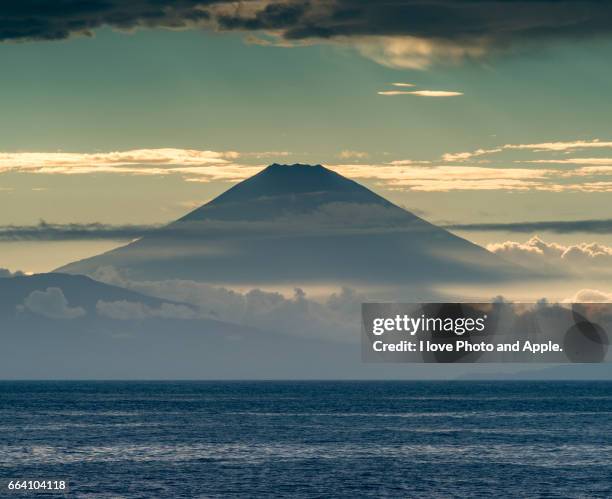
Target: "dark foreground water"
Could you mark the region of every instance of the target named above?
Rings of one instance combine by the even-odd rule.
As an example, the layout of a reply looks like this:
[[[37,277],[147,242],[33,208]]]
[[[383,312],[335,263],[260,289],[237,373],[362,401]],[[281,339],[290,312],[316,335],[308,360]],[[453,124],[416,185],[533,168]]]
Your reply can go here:
[[[612,497],[612,384],[599,382],[201,382],[0,382],[0,474],[5,478],[69,478],[72,497],[255,497],[278,496],[311,497]]]

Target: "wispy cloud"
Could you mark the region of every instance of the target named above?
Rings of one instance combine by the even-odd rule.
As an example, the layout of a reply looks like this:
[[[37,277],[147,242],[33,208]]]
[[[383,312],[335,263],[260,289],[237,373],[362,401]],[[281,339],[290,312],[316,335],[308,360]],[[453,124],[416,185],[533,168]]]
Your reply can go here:
[[[493,149],[480,149],[470,152],[447,153],[442,156],[442,159],[447,162],[452,162],[463,161],[468,160],[474,157],[500,152],[503,150],[500,148]]]
[[[370,165],[358,164],[329,166],[336,171],[351,178],[376,180],[380,182],[388,188],[407,189],[418,191],[484,190],[529,190],[542,183],[555,170],[528,168],[489,168],[473,166],[446,166],[413,165],[409,164],[405,165],[380,164]]]
[[[414,95],[424,97],[449,97],[460,96],[464,95],[462,92],[452,91],[426,90],[418,90],[411,92]]]
[[[263,151],[261,152],[247,152],[237,153],[239,157],[243,158],[246,157],[246,158],[250,157],[258,159],[274,158],[285,157],[289,157],[294,153],[287,151]]]
[[[158,148],[154,149],[139,149],[98,153],[43,152],[0,152],[0,169],[18,168],[23,169],[37,169],[43,167],[85,167],[102,165],[103,166],[111,165],[116,166],[146,164],[180,165],[191,166],[201,166],[213,164],[225,164],[238,158],[240,154],[234,151],[216,152],[218,151],[169,148]]]
[[[408,83],[396,82],[391,84],[392,86],[401,87],[414,87],[415,85],[411,83]]]
[[[568,152],[587,149],[608,149],[612,148],[612,141],[602,141],[597,138],[592,140],[584,140],[564,141],[535,143],[517,144],[507,144],[494,148],[486,149],[482,148],[471,151],[454,153],[447,153],[442,156],[444,161],[463,161],[468,160],[474,157],[498,153],[509,150],[519,150],[537,152]],[[566,159],[562,160],[543,160],[540,162],[561,163],[571,163],[573,160]],[[611,163],[612,159],[607,161]]]
[[[612,192],[612,160],[605,158],[596,158],[525,160],[520,163],[539,162],[562,165],[575,163],[576,168],[520,166],[510,167],[465,163],[471,157],[496,153],[499,149],[480,149],[470,153],[459,153],[443,156],[445,161],[438,164],[425,160],[398,159],[380,163],[367,164],[360,161],[368,157],[368,152],[348,150],[341,151],[338,156],[342,160],[361,160],[351,164],[343,163],[326,165],[346,176],[357,179],[370,179],[388,188],[424,191],[481,190],[537,190],[557,192],[570,191],[595,192]],[[252,155],[274,155],[274,152],[251,153],[240,153],[233,151],[220,151],[165,148],[161,149],[137,149],[125,151],[89,153],[51,152],[18,152],[0,153],[0,173],[18,172],[32,174],[66,175],[108,174],[162,176],[177,175],[189,182],[240,181],[261,171],[265,164],[252,165]],[[449,164],[452,158],[457,164]]]
[[[465,95],[461,92],[451,91],[425,90],[403,91],[393,91],[378,91],[378,95],[388,96],[407,95],[411,95],[423,97],[452,97]]]
[[[503,146],[503,149],[524,149],[536,151],[569,151],[582,149],[603,148],[612,148],[612,141],[602,141],[598,139],[594,139],[592,140],[583,140],[567,141],[549,142],[525,144],[507,144]]]
[[[330,168],[350,178],[374,181],[389,189],[437,192],[481,190],[527,191],[532,190],[554,192],[612,192],[612,181],[607,177],[611,174],[606,168],[601,171],[590,171],[587,177],[583,167],[571,170],[554,168],[476,166],[461,164],[452,165],[427,163],[408,160],[397,160],[389,163],[373,164],[351,164],[329,165]],[[596,175],[603,175],[601,181],[592,177]]]
[[[552,159],[526,160],[522,161],[523,163],[544,164],[561,164],[584,165],[600,165],[606,168],[610,168],[612,165],[612,158],[601,157],[597,158],[568,158],[562,159],[558,158]],[[603,171],[600,167],[598,170]]]
[[[590,166],[578,168],[569,172],[575,175],[582,176],[605,175],[612,175],[612,161],[610,166]]]
[[[0,152],[0,173],[13,172],[21,172],[47,174],[77,174],[110,173],[142,175],[166,175],[171,173],[198,176],[211,180],[240,180],[259,171],[262,167],[242,165],[235,162],[242,155],[234,151],[217,151],[170,148],[159,148],[93,153],[47,152]]]
[[[341,159],[363,159],[368,157],[369,155],[367,152],[350,150],[343,150],[337,155]]]
[[[423,160],[414,160],[406,159],[404,160],[394,160],[388,163],[389,165],[398,166],[420,165],[426,165],[431,163],[431,161]]]
[[[410,95],[413,93],[410,91],[404,91],[395,90],[391,91],[378,91],[377,94],[380,95],[387,96],[406,95]]]

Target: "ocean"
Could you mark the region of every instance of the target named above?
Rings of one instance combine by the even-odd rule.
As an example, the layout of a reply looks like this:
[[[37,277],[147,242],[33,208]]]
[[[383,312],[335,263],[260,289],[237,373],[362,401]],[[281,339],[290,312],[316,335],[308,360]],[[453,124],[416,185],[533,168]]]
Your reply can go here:
[[[612,497],[612,382],[292,382],[0,382],[0,474],[3,480],[68,480],[68,497],[183,498],[210,497],[334,497]],[[50,497],[54,495],[2,490],[0,497]]]

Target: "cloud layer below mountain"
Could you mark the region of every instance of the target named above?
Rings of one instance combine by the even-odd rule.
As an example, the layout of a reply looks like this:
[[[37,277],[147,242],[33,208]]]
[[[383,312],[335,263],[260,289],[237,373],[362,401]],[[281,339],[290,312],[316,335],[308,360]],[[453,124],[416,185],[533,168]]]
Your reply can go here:
[[[296,288],[292,297],[287,298],[281,293],[257,289],[241,292],[222,287],[217,287],[201,282],[185,280],[143,281],[133,281],[113,267],[99,268],[93,277],[97,280],[159,298],[194,305],[196,311],[175,305],[153,311],[138,303],[98,303],[98,314],[108,317],[125,320],[151,317],[182,318],[194,319],[198,317],[236,323],[253,327],[307,337],[320,337],[339,340],[354,339],[354,332],[359,330],[360,305],[366,299],[364,295],[348,288],[332,293],[322,300],[309,299],[302,289]]]
[[[48,287],[45,291],[35,290],[25,299],[22,309],[29,311],[47,318],[56,319],[74,319],[86,315],[86,311],[81,307],[71,307],[62,290],[56,287]]]
[[[550,267],[562,272],[584,277],[598,277],[612,275],[612,247],[594,242],[569,245],[565,245],[552,242],[546,242],[537,235],[525,242],[509,241],[488,244],[487,249],[515,263],[540,269]]]

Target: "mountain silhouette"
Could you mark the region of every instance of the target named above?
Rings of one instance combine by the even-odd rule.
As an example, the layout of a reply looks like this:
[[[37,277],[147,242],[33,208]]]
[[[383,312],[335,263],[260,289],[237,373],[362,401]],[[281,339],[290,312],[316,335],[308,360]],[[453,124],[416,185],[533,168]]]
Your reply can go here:
[[[328,203],[351,203],[372,204],[388,207],[394,206],[390,202],[354,181],[348,179],[320,165],[308,165],[300,164],[288,165],[272,164],[257,174],[239,183],[208,203],[183,217],[177,221],[199,221],[208,219],[235,220],[243,220],[270,219],[282,213],[302,214],[311,212]]]
[[[245,284],[258,286],[279,283],[298,285],[313,283],[330,283],[335,285],[372,284],[408,285],[418,283],[487,281],[525,276],[523,270],[478,246],[428,222],[397,206],[363,186],[320,165],[288,165],[272,164],[257,174],[237,184],[216,198],[156,232],[115,250],[62,267],[57,271],[92,275],[101,267],[112,266],[126,271],[135,279],[186,279],[226,285]]]
[[[176,304],[167,300],[163,300],[119,287],[99,282],[83,275],[75,275],[56,273],[43,273],[45,274],[23,275],[12,277],[0,278],[0,317],[13,316],[16,310],[33,291],[45,291],[52,287],[60,290],[71,306],[80,307],[89,312],[95,312],[96,304],[99,300],[110,302],[117,302],[121,301],[136,302],[152,307],[159,307],[163,302]]]

